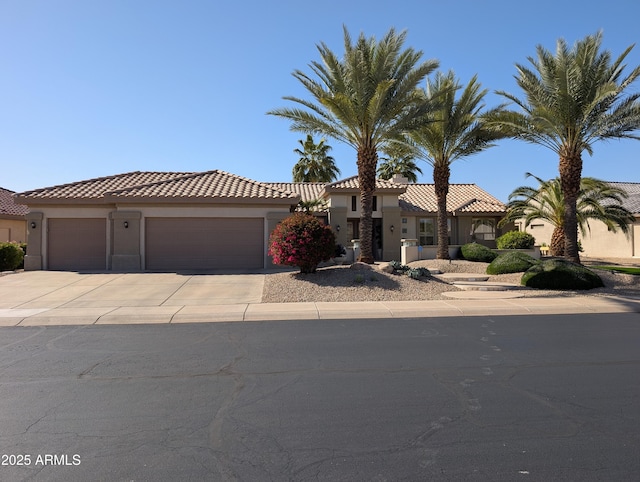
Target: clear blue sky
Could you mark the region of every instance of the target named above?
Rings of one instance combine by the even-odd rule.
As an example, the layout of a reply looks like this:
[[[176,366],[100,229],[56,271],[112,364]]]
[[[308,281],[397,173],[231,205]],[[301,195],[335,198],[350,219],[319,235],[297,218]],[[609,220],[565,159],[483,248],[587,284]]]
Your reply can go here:
[[[288,121],[265,114],[272,109],[293,104],[282,100],[283,95],[307,96],[291,73],[295,68],[308,72],[308,63],[319,58],[315,45],[325,41],[337,54],[343,51],[343,24],[355,39],[361,32],[379,38],[391,27],[408,32],[406,46],[423,51],[424,58],[438,58],[442,70],[453,69],[464,84],[476,73],[485,88],[519,93],[514,80],[515,62],[524,63],[539,44],[553,50],[559,37],[570,43],[602,29],[605,47],[616,56],[639,39],[640,3],[636,0],[609,0],[605,2],[542,0],[527,3],[491,0],[432,1],[326,0],[321,2],[237,0],[233,2],[199,0],[0,0],[0,187],[20,191],[136,170],[197,171],[220,169],[261,181],[289,181],[297,157],[293,152],[304,135],[290,131]],[[557,159],[551,151],[515,141],[502,141],[495,147],[452,165],[452,183],[475,183],[504,201],[514,188],[525,183],[526,170],[546,179],[557,175]],[[640,181],[639,157],[640,141],[625,140],[597,144],[592,158],[585,153],[583,174],[613,181]],[[356,175],[355,150],[328,138],[343,177]],[[640,45],[628,57],[629,66],[640,65]],[[432,182],[431,168],[423,162],[421,182]],[[486,99],[489,107],[503,100],[492,94]]]

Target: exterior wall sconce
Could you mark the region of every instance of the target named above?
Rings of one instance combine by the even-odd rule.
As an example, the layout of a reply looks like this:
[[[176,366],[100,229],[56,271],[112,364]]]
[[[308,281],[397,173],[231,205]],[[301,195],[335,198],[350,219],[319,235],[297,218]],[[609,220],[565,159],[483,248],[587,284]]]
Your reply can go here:
[[[123,225],[126,230],[129,226],[129,225],[128,221],[124,221]]]
[[[336,225],[336,231],[339,232],[340,232],[340,228],[341,229],[340,225]]]
[[[30,224],[31,229],[35,229],[37,225],[35,221],[32,221]]]
[[[390,230],[393,234],[395,227],[394,229],[394,225],[392,225],[390,226]]]

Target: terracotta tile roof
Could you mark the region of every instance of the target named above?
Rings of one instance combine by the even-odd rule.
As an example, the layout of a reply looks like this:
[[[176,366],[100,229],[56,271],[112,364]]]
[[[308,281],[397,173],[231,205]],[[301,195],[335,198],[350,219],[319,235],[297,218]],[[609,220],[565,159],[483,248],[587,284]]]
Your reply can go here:
[[[5,217],[20,217],[24,216],[29,213],[29,208],[25,205],[21,204],[17,204],[13,196],[14,192],[0,187],[0,216]]]
[[[460,206],[454,211],[461,213],[483,213],[487,212],[496,213],[505,213],[505,206],[501,203],[497,203],[489,201],[482,199],[472,199],[467,203]]]
[[[331,183],[325,185],[325,192],[332,192],[344,190],[345,191],[359,191],[359,180],[357,175],[352,177],[348,178]],[[389,180],[376,179],[376,191],[398,192],[399,193],[404,192],[407,185],[395,183]]]
[[[640,183],[620,182],[607,182],[611,185],[618,188],[623,189],[629,194],[629,197],[623,201],[622,205],[631,212],[637,215],[640,215]]]
[[[224,202],[251,202],[257,200],[267,200],[295,204],[299,200],[308,201],[324,197],[331,192],[357,192],[359,184],[357,176],[331,183],[263,183],[218,170],[203,172],[133,172],[33,190],[17,194],[15,200],[24,204],[85,202],[89,203],[170,201],[185,202],[195,201],[204,202],[214,199]],[[377,179],[377,192],[398,193],[401,210],[406,213],[437,213],[434,184],[402,184]],[[489,212],[499,214],[505,211],[504,204],[474,184],[452,184],[449,191],[447,211],[457,213]]]
[[[174,200],[208,199],[214,197],[218,199],[254,200],[259,199],[276,199],[297,202],[298,194],[278,189],[274,187],[222,171],[215,170],[201,173],[183,172],[134,172],[99,178],[24,192],[18,195],[23,202],[65,202],[74,201],[104,202],[111,200],[139,201],[152,199],[156,200],[170,198]]]
[[[326,184],[327,183],[317,182],[285,183],[279,183],[269,182],[267,183],[263,183],[275,189],[296,193],[300,196],[302,201],[309,201],[322,198]]]
[[[245,200],[266,199],[279,199],[297,202],[299,195],[293,192],[278,189],[270,185],[218,170],[188,174],[162,181],[111,191],[105,194],[110,198],[121,199],[141,198],[202,199],[241,199]]]
[[[104,197],[105,193],[115,190],[157,182],[182,176],[190,173],[164,172],[143,172],[137,171],[111,176],[98,178],[66,184],[43,188],[24,192],[19,194],[20,199],[27,200],[38,200],[87,199],[99,199]]]
[[[496,198],[492,196],[474,184],[451,184],[449,187],[449,192],[447,196],[447,211],[458,213],[490,212],[498,214],[505,212],[505,205]],[[399,196],[401,210],[408,213],[415,212],[420,212],[437,213],[437,203],[434,184],[407,184],[405,193]]]

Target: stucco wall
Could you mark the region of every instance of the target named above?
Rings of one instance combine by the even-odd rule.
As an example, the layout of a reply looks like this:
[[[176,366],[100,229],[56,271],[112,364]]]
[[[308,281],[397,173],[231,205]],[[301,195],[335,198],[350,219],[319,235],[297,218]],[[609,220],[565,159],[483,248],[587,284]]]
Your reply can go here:
[[[579,235],[583,250],[580,256],[589,257],[607,257],[622,258],[627,257],[640,256],[640,219],[637,218],[629,233],[625,235],[619,229],[617,233],[610,232],[604,224],[596,221],[590,223],[591,229],[587,231],[585,236]],[[525,231],[533,235],[536,239],[536,244],[540,246],[543,242],[549,246],[554,227],[546,221],[535,221],[532,226],[527,227]]]
[[[23,219],[0,219],[0,242],[8,242],[12,241],[19,242],[26,242],[27,237],[26,226],[26,221]]]
[[[288,206],[283,204],[258,206],[229,204],[216,206],[206,205],[186,205],[170,206],[123,204],[124,205],[78,206],[44,205],[31,207],[30,219],[37,217],[37,228],[29,231],[27,236],[29,265],[25,259],[25,269],[47,269],[47,241],[46,237],[48,220],[52,218],[103,218],[107,227],[107,268],[126,271],[144,268],[142,261],[145,255],[145,217],[205,217],[266,218],[264,236],[264,266],[271,267],[271,262],[266,253],[269,235],[277,222],[290,214]],[[174,235],[179,237],[185,233],[175,232]],[[124,221],[128,221],[128,227],[124,228]]]

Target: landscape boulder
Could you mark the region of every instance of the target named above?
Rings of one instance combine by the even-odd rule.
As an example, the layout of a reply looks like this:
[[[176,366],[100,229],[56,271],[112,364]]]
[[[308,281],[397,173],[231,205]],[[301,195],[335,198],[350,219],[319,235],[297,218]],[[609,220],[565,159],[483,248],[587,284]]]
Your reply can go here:
[[[385,273],[392,274],[394,273],[395,269],[390,263],[384,263],[379,266],[379,270]]]

